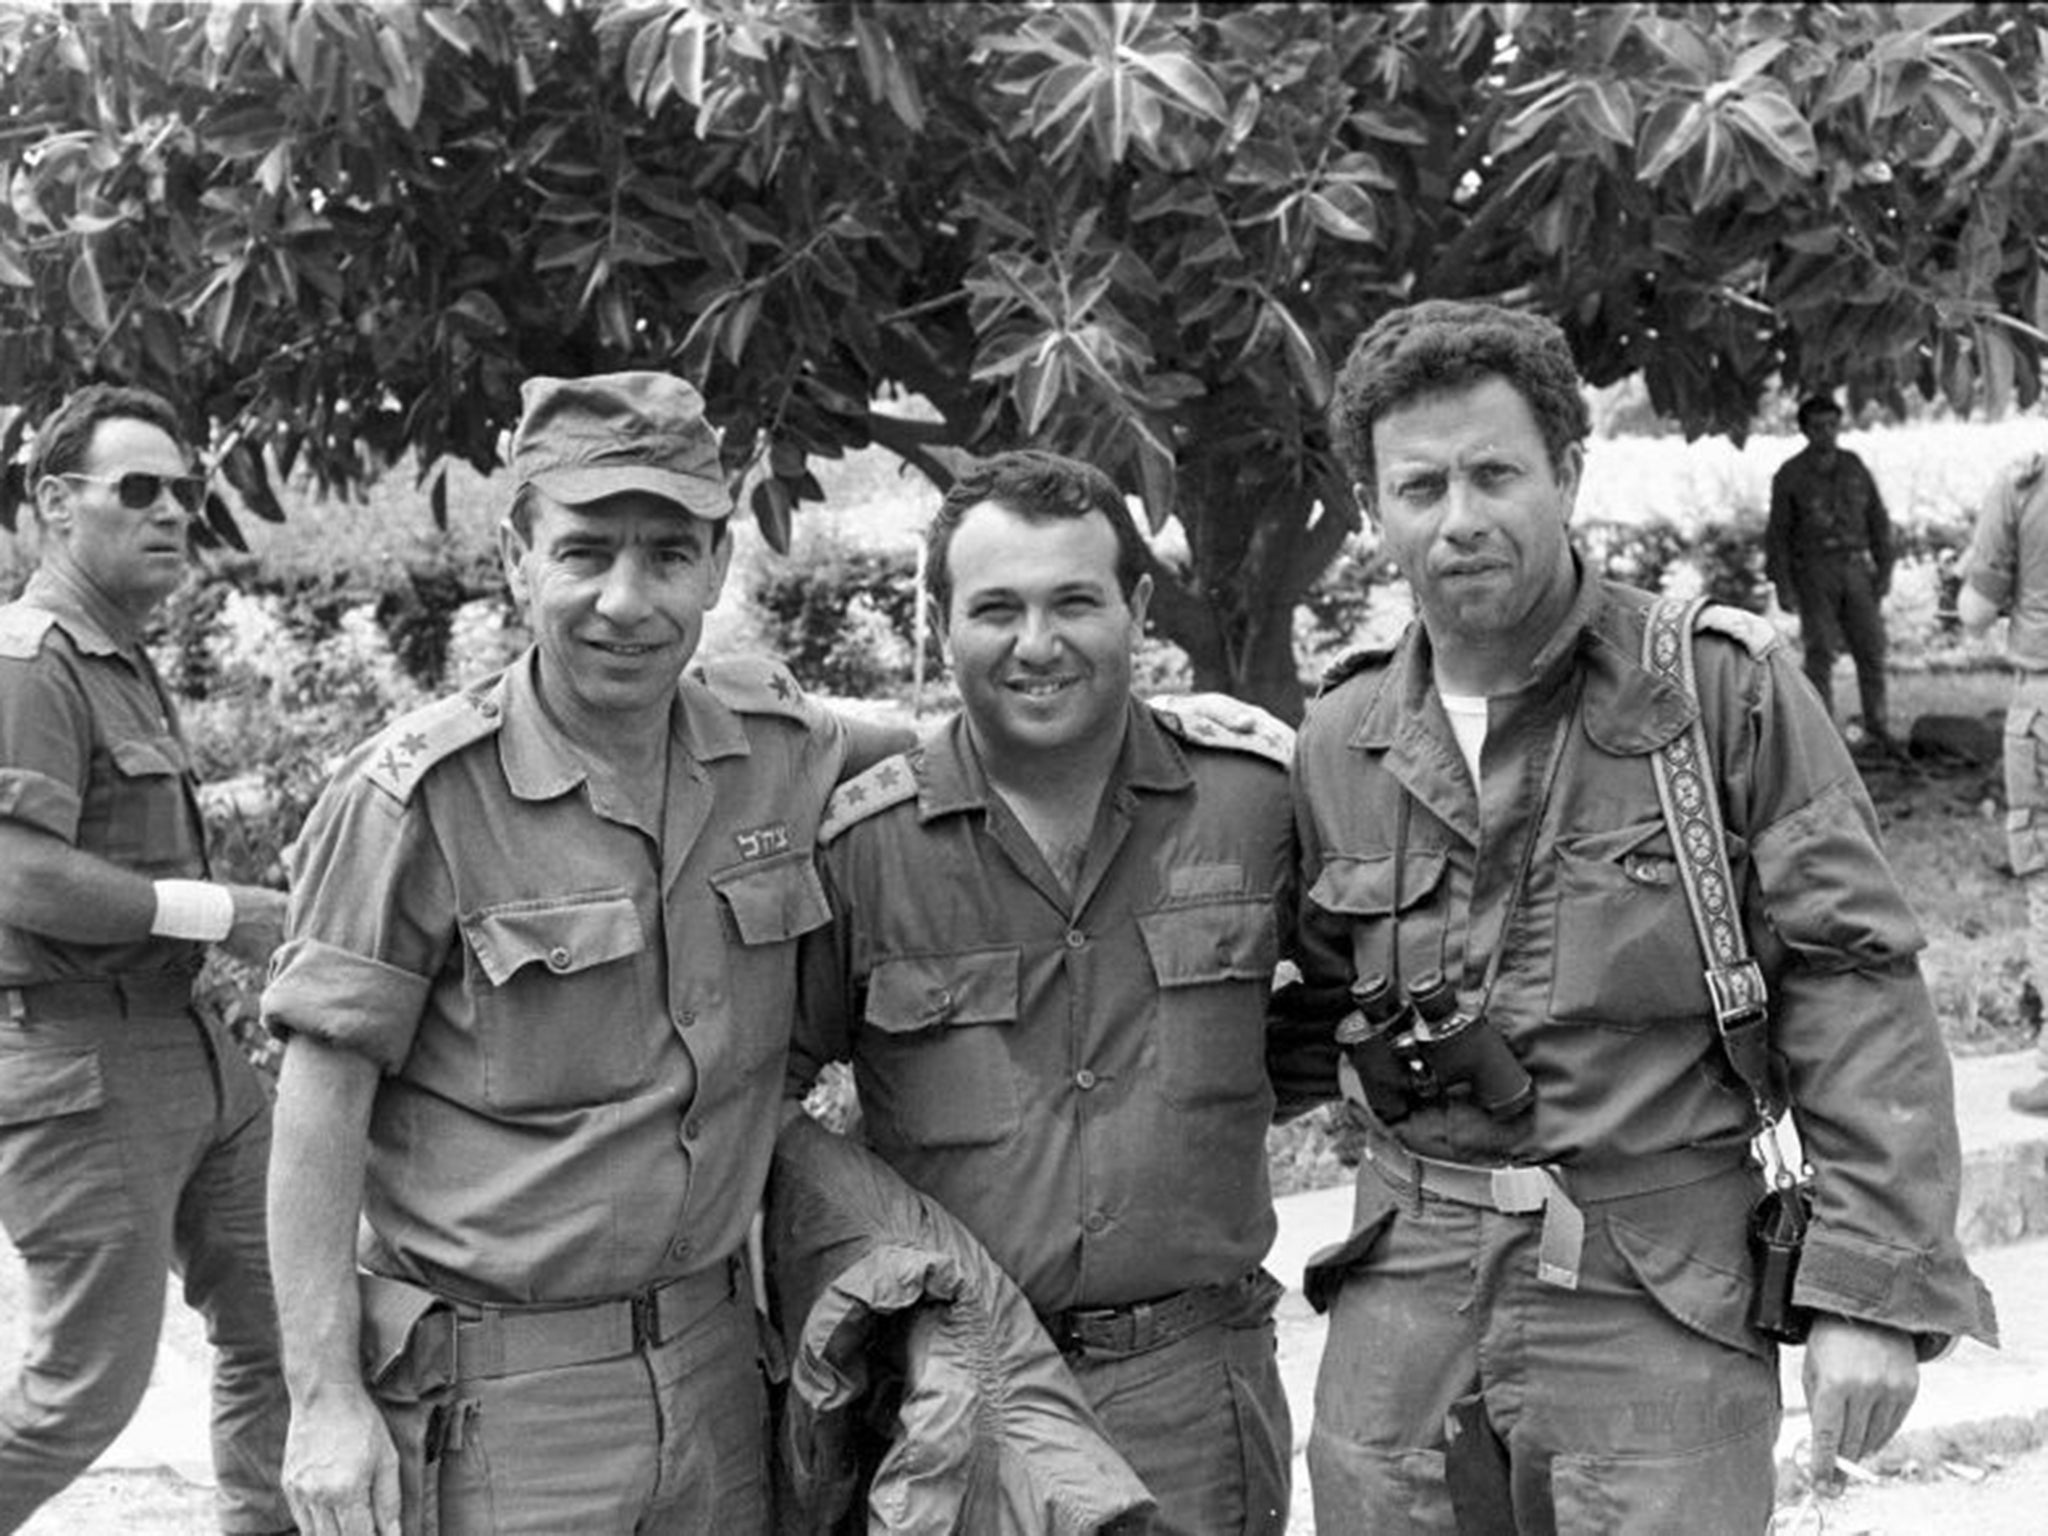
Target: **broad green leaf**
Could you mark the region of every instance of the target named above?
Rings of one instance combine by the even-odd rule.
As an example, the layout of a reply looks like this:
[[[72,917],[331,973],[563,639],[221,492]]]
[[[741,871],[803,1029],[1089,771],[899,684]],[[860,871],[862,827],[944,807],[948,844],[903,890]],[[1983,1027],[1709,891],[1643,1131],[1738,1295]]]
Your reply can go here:
[[[1368,244],[1377,238],[1377,216],[1369,198],[1354,187],[1338,184],[1304,194],[1303,205],[1312,222],[1338,239]]]
[[[1129,54],[1132,63],[1158,81],[1185,108],[1213,121],[1224,121],[1228,110],[1224,95],[1201,65],[1183,53]]]
[[[1634,99],[1623,82],[1613,79],[1582,80],[1574,102],[1578,118],[1589,130],[1601,138],[1625,148],[1634,145],[1637,123]]]
[[[460,11],[438,4],[429,3],[422,8],[421,17],[447,44],[466,56],[476,51],[483,43],[482,35],[472,20]]]
[[[104,336],[111,330],[112,323],[105,292],[93,250],[89,244],[83,245],[71,263],[67,283],[67,291],[73,311],[98,333]]]
[[[1680,159],[1697,145],[1705,134],[1708,118],[1700,103],[1669,100],[1658,105],[1644,121],[1638,151],[1637,179],[1651,185],[1661,180]]]
[[[1810,125],[1774,82],[1766,82],[1753,90],[1730,98],[1723,107],[1718,119],[1797,176],[1810,176],[1818,172],[1820,155]]]

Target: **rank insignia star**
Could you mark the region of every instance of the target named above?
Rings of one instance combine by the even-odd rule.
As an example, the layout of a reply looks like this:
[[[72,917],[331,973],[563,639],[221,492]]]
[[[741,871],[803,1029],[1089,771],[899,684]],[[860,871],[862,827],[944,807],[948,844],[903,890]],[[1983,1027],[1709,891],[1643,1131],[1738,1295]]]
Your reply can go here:
[[[777,671],[771,680],[770,687],[780,701],[787,702],[796,694],[796,687],[787,674]]]

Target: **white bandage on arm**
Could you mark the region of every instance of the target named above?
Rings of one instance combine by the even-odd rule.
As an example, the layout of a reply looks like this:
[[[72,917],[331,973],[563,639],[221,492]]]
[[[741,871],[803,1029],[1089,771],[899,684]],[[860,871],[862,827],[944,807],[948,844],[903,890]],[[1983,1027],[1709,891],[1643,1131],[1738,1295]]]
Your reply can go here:
[[[235,903],[231,892],[223,885],[199,880],[169,879],[153,882],[156,908],[150,931],[153,936],[209,942],[217,942],[226,938],[235,924]]]

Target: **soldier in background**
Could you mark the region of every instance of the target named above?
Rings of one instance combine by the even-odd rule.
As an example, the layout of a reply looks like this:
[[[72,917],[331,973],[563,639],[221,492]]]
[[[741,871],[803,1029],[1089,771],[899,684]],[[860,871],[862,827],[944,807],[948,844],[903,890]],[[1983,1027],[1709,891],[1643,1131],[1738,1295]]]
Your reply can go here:
[[[1889,589],[1894,558],[1888,514],[1873,477],[1860,458],[1837,445],[1843,414],[1830,396],[1805,398],[1796,416],[1808,446],[1792,455],[1773,475],[1766,538],[1766,569],[1781,606],[1800,620],[1806,672],[1832,713],[1832,671],[1845,647],[1855,663],[1865,738],[1875,752],[1896,757],[1898,750],[1889,733],[1882,603]]]
[[[174,704],[142,644],[143,625],[185,577],[188,521],[204,493],[172,406],[148,391],[95,385],[73,394],[41,427],[27,473],[44,552],[19,601],[0,607],[0,1220],[26,1263],[31,1306],[24,1359],[0,1392],[0,1531],[12,1531],[90,1465],[132,1417],[151,1378],[170,1269],[176,1269],[216,1348],[212,1437],[223,1530],[234,1533],[279,1532],[292,1524],[278,1482],[286,1402],[265,1244],[263,1194],[272,1123],[265,1091],[235,1039],[192,1007],[191,987],[209,942],[258,967],[278,942],[286,904],[282,892],[211,880],[192,764]]]
[[[2005,650],[2013,669],[2013,685],[2004,725],[2004,774],[2007,804],[2006,824],[2011,868],[2023,887],[2027,912],[2026,954],[2035,1023],[2040,1024],[2042,994],[2048,987],[2048,476],[2043,455],[2035,451],[2006,468],[1995,483],[1977,519],[1963,565],[1957,613],[1967,634],[1983,636],[2000,616],[2006,616]],[[2048,1070],[2039,1080],[2011,1092],[2011,1106],[2024,1113],[2048,1115]],[[2048,1031],[2039,1040],[2043,1068],[2048,1069]]]

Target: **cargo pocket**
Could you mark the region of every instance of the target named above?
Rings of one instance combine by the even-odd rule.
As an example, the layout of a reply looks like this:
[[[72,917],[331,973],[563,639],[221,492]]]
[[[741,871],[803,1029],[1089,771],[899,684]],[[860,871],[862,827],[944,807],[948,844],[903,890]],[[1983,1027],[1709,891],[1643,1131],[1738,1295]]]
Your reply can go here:
[[[635,974],[633,961],[646,947],[645,933],[630,893],[609,889],[552,900],[521,901],[485,908],[460,920],[477,972],[471,988],[480,1040],[484,1097],[496,1107],[516,1110],[608,1101],[634,1091],[650,1072],[664,1012],[651,995],[651,980]]]
[[[1270,901],[1241,900],[1174,907],[1136,915],[1136,919],[1157,985],[1155,1060],[1161,1095],[1181,1108],[1244,1101],[1266,1094],[1264,1007],[1278,961],[1278,940]]]
[[[736,1039],[732,1059],[743,1074],[772,1063],[779,1072],[786,1055],[792,1019],[785,1010],[768,1017],[758,1005],[758,999],[787,997],[796,962],[794,952],[783,947],[830,922],[830,907],[810,852],[807,848],[714,872],[709,879],[723,904],[734,942],[724,957]]]
[[[1671,1191],[1610,1202],[1602,1207],[1607,1235],[1618,1257],[1660,1309],[1693,1333],[1763,1361],[1776,1358],[1773,1346],[1749,1326],[1748,1315],[1754,1279],[1747,1246],[1748,1211],[1762,1192],[1760,1182],[1744,1170]]]
[[[1353,1230],[1345,1239],[1315,1252],[1306,1260],[1302,1285],[1304,1296],[1316,1313],[1328,1312],[1350,1275],[1363,1267],[1394,1222],[1399,1208],[1394,1195],[1377,1176],[1361,1172],[1357,1206],[1353,1218]]]
[[[399,1467],[402,1506],[401,1527],[406,1533],[435,1536],[439,1529],[440,1462],[460,1406],[456,1400],[453,1314],[431,1291],[367,1272],[358,1274],[361,1324],[359,1341],[364,1380],[391,1436]]]
[[[90,1046],[54,1048],[13,1049],[0,1044],[0,1128],[35,1123],[99,1108],[105,1103],[105,1087],[98,1050]]]
[[[1551,1010],[1553,1019],[1631,1030],[1671,1018],[1696,1016],[1708,1007],[1702,959],[1674,850],[1662,818],[1646,824],[1568,838],[1557,844],[1558,890]]]
[[[1652,1454],[1560,1453],[1551,1462],[1552,1499],[1558,1531],[1611,1531],[1652,1536],[1688,1536],[1700,1532],[1764,1531],[1770,1523],[1775,1489],[1773,1466],[1777,1420],[1774,1414],[1749,1427],[1690,1450]]]
[[[2005,817],[2009,858],[2015,875],[2026,876],[2048,868],[2048,714],[2032,706],[2015,706],[2007,713],[2003,742],[2005,783],[2013,796]]]
[[[1444,948],[1442,901],[1437,894],[1450,865],[1443,849],[1409,849],[1398,862],[1392,853],[1360,857],[1338,856],[1327,857],[1307,895],[1310,904],[1349,920],[1354,975],[1392,974],[1395,899],[1398,886],[1402,953],[1398,974],[1406,981],[1439,967]]]
[[[868,979],[862,1034],[856,1050],[862,1106],[870,1134],[878,1146],[959,1146],[996,1144],[1016,1132],[1020,1114],[1008,1033],[1017,1023],[1020,951],[1010,947],[965,953],[895,958],[877,962]]]

